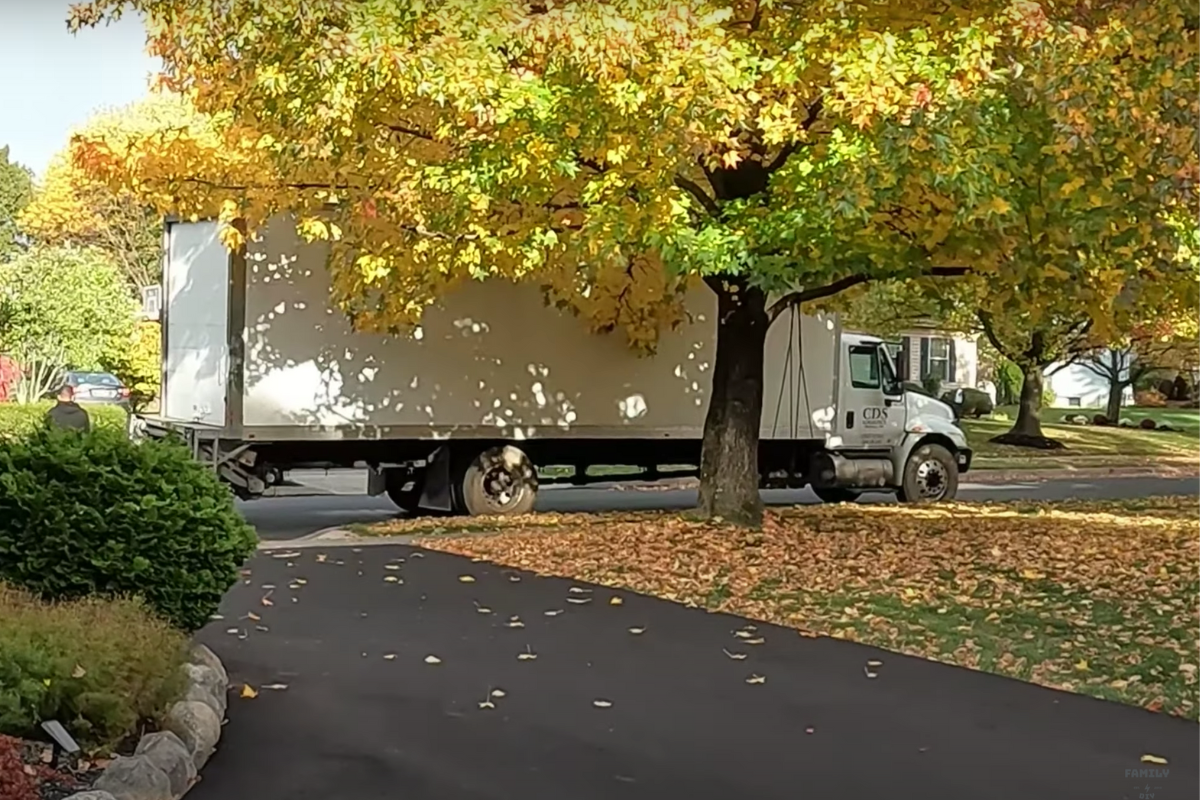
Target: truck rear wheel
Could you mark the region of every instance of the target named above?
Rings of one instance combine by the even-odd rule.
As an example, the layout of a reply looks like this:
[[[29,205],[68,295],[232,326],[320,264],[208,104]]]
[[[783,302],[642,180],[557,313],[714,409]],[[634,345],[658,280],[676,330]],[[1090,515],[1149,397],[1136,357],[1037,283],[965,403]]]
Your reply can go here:
[[[391,501],[401,510],[410,514],[418,513],[420,500],[424,486],[424,470],[414,471],[398,469],[387,469],[385,476],[385,491]]]
[[[538,486],[537,471],[532,462],[523,451],[511,444],[488,449],[477,455],[467,466],[458,484],[456,502],[469,515],[513,515],[529,513],[533,510]]]
[[[839,487],[810,487],[812,490],[823,503],[831,504],[842,503],[852,503],[857,502],[863,492],[851,489]]]
[[[911,453],[906,462],[897,496],[901,502],[918,503],[932,503],[952,500],[956,497],[959,478],[957,463],[952,453],[944,446],[937,444],[927,444],[919,447]]]

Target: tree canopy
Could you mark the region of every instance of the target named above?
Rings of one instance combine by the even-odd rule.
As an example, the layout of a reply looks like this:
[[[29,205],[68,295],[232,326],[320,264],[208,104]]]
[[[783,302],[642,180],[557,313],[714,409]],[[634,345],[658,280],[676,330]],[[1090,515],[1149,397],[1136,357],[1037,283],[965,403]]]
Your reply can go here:
[[[16,253],[19,249],[17,238],[18,233],[17,218],[32,196],[33,174],[27,167],[10,160],[9,146],[0,147],[0,262]]]
[[[1193,177],[1178,119],[1194,119],[1194,38],[1177,0],[1076,2],[875,3],[808,0],[541,2],[453,0],[441,3],[237,2],[216,7],[177,0],[98,0],[75,7],[71,23],[85,26],[134,8],[148,18],[149,50],[167,65],[161,83],[181,98],[168,131],[82,133],[73,141],[72,158],[90,174],[185,215],[211,215],[255,229],[278,211],[296,212],[302,234],[332,241],[333,296],[362,329],[386,329],[414,322],[429,303],[462,281],[497,277],[542,284],[550,297],[586,316],[596,330],[623,329],[635,346],[651,349],[660,330],[680,320],[679,292],[699,277],[718,295],[718,343],[701,470],[701,508],[731,519],[758,515],[756,451],[762,387],[762,343],[771,320],[790,302],[816,300],[877,278],[908,278],[970,266],[999,288],[1045,279],[1047,299],[1060,280],[1096,293],[1090,308],[1110,304],[1113,259],[1098,254],[1112,243],[1140,263],[1162,234],[1146,210],[1177,181],[1158,150],[1179,156],[1179,181]],[[1020,267],[1022,217],[1034,179],[1064,198],[1039,230],[1094,232],[1102,240],[1081,250],[1055,233]],[[1124,172],[1117,182],[1104,176],[1110,159]],[[1153,173],[1150,191],[1125,185]]]

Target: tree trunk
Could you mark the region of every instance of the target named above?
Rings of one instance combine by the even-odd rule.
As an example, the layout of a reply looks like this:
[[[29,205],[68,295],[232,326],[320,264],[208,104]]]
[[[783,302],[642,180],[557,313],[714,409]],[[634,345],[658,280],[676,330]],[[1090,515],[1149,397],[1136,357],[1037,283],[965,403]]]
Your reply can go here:
[[[765,339],[770,323],[766,310],[766,295],[760,290],[749,287],[743,279],[714,276],[705,280],[717,295],[717,337],[710,398],[704,425],[700,470],[699,511],[706,518],[719,517],[734,524],[756,526],[761,523],[763,507],[760,492],[758,449],[763,397]]]
[[[1114,380],[1110,382],[1105,414],[1111,424],[1116,425],[1120,418],[1124,389],[1127,384],[1124,381]]]
[[[1044,382],[1043,368],[1039,365],[1022,365],[1023,380],[1019,399],[1017,417],[1009,433],[1024,437],[1044,438],[1040,420],[1040,410],[1042,405]]]

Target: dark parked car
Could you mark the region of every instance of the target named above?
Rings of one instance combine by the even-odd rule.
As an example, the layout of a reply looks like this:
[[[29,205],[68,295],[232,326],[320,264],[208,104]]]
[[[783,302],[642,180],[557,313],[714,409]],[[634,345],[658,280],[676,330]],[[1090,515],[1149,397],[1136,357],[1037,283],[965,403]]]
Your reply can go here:
[[[64,383],[74,389],[76,402],[83,404],[114,404],[122,406],[128,410],[130,406],[130,391],[116,376],[105,372],[71,371],[66,373]]]

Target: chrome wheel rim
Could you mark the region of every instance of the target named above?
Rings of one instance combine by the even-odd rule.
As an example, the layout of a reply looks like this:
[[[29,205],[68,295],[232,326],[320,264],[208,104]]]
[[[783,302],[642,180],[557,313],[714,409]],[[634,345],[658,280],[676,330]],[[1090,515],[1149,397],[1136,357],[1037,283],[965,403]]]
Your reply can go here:
[[[494,467],[486,472],[482,481],[482,488],[489,504],[498,510],[504,510],[516,503],[520,498],[522,490],[516,477],[511,471],[502,467]]]
[[[919,465],[916,472],[916,482],[919,494],[922,499],[933,500],[939,500],[945,495],[948,485],[948,471],[942,463],[935,459],[929,459]]]

